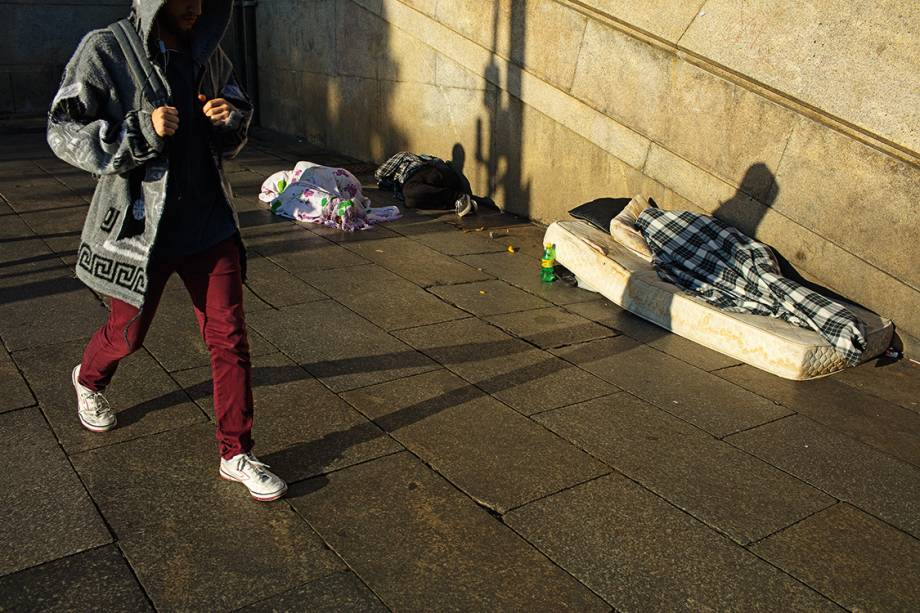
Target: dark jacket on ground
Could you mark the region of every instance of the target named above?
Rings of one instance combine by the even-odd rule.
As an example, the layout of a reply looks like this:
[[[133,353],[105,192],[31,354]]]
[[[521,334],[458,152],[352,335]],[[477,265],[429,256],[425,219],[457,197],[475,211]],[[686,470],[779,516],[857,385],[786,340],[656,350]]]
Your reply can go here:
[[[128,67],[128,60],[109,28],[87,33],[69,62],[49,114],[48,143],[59,158],[100,177],[83,229],[76,270],[78,277],[95,290],[141,308],[143,304],[151,258],[166,203],[170,163],[165,141],[154,132],[151,115],[156,105],[164,102],[152,98],[149,83],[140,82]],[[209,99],[225,98],[238,109],[226,126],[211,129],[209,141],[215,171],[226,203],[232,203],[232,193],[222,171],[221,158],[234,156],[244,146],[253,108],[233,77],[232,64],[218,46],[230,20],[231,0],[209,0],[195,27],[191,51],[194,61],[203,68],[199,91]],[[171,95],[156,41],[152,38],[157,14],[165,0],[134,0],[130,23],[139,34],[150,62]],[[239,225],[234,211],[234,225]]]

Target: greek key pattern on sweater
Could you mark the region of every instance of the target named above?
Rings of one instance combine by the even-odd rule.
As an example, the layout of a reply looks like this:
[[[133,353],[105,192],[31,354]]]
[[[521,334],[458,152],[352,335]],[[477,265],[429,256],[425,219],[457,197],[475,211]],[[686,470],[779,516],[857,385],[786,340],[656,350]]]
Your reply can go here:
[[[94,277],[138,293],[144,293],[146,286],[146,275],[141,267],[121,262],[93,253],[91,249],[86,243],[81,243],[78,255],[78,266],[88,272]]]

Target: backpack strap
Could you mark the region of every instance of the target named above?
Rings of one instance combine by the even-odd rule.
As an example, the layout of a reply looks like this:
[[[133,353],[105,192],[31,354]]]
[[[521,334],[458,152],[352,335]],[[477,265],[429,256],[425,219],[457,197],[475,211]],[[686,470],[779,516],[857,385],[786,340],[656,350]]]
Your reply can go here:
[[[135,82],[139,87],[139,97],[147,100],[154,108],[166,104],[168,97],[168,89],[156,69],[150,61],[145,50],[143,42],[136,30],[128,19],[122,19],[110,25],[108,29],[113,33],[126,59],[127,64]],[[139,104],[142,100],[136,100]]]

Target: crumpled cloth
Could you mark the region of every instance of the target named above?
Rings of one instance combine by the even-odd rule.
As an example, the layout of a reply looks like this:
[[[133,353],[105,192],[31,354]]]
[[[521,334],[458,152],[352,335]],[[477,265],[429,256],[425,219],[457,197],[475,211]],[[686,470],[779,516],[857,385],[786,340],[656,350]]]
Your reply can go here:
[[[783,276],[770,248],[715,218],[686,211],[664,211],[650,206],[641,213],[636,223],[653,254],[653,262],[660,278],[681,287],[711,304],[728,311],[771,316],[804,328],[811,328],[828,341],[850,366],[858,364],[866,347],[864,324],[844,306]]]
[[[397,206],[372,207],[369,199],[362,193],[360,181],[345,169],[328,167],[300,160],[292,170],[276,172],[263,182],[259,197],[260,201],[267,203],[274,214],[304,222],[316,223],[346,231],[365,230],[378,223],[399,219],[401,214]]]

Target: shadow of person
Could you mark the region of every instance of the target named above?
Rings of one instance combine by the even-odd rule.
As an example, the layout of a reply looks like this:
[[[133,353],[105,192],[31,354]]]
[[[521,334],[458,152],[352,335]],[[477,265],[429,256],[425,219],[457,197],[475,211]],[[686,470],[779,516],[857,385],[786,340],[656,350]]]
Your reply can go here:
[[[727,200],[721,203],[713,213],[713,216],[735,227],[748,236],[754,237],[768,209],[772,207],[779,193],[779,187],[775,177],[765,163],[757,162],[748,168],[735,194]]]
[[[454,144],[452,148],[450,164],[460,175],[463,181],[463,187],[480,208],[484,208],[498,209],[493,199],[488,196],[475,195],[469,180],[464,171],[466,159],[466,154],[464,146],[459,142]]]
[[[737,228],[746,235],[759,240],[757,232],[765,216],[776,200],[780,190],[776,177],[764,163],[758,161],[748,169],[735,195],[721,204],[714,212],[713,216]],[[849,300],[832,290],[804,277],[800,271],[785,254],[781,252],[774,246],[770,246],[778,261],[782,275],[814,291],[834,300]],[[801,263],[806,261],[807,251],[800,246],[791,255],[794,261]]]
[[[464,146],[460,143],[455,143],[452,148],[451,157],[451,164],[459,173],[464,173],[466,156]]]

